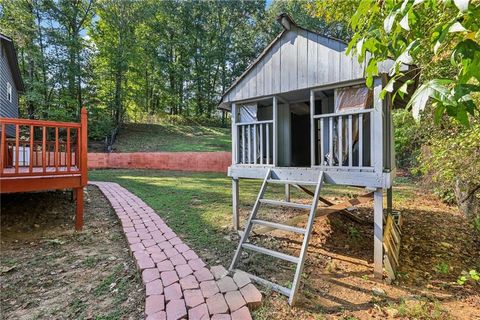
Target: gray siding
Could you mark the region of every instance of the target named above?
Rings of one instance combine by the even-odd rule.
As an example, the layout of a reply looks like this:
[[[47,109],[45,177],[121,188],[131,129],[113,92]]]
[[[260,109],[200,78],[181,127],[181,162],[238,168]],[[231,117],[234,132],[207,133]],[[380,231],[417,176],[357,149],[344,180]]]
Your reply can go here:
[[[8,62],[6,52],[0,41],[0,117],[18,118],[19,115],[18,110],[18,94],[16,86],[12,76],[11,68]],[[11,83],[12,89],[12,103],[7,98],[7,82]],[[15,135],[15,130],[13,126],[8,126],[6,131],[7,135],[11,137]]]
[[[364,65],[358,62],[356,57],[346,55],[346,44],[340,41],[322,36],[297,27],[292,27],[291,31],[286,31],[281,37],[264,55],[224,97],[221,103],[226,103],[287,92],[330,84],[338,82],[360,79],[364,77]]]

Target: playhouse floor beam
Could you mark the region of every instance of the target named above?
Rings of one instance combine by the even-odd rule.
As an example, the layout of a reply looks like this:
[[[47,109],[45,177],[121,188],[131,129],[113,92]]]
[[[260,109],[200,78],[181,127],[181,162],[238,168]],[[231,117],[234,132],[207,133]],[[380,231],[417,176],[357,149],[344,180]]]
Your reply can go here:
[[[379,188],[374,192],[374,275],[376,279],[383,279],[383,189]]]

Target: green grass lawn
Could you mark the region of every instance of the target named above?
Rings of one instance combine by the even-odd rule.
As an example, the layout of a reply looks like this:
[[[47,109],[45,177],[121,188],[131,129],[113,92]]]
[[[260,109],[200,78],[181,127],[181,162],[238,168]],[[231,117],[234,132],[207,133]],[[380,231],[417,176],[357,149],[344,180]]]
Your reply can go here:
[[[230,128],[211,127],[196,125],[174,125],[166,123],[164,124],[126,124],[120,132],[114,145],[115,152],[155,152],[166,151],[170,152],[193,151],[228,151],[231,149]]]
[[[117,182],[138,196],[154,209],[167,223],[185,241],[196,250],[205,253],[203,257],[211,263],[228,265],[233,255],[236,245],[236,241],[227,240],[232,230],[231,185],[231,180],[223,174],[213,173],[199,173],[168,171],[142,170],[94,170],[89,172],[89,178],[92,180]],[[240,180],[240,205],[244,215],[248,213],[256,198],[261,181],[257,180]],[[324,187],[322,194],[329,197],[360,194],[363,190],[334,186]],[[265,197],[281,199],[283,193],[283,186],[271,186]],[[308,199],[299,191],[292,187],[292,200]]]

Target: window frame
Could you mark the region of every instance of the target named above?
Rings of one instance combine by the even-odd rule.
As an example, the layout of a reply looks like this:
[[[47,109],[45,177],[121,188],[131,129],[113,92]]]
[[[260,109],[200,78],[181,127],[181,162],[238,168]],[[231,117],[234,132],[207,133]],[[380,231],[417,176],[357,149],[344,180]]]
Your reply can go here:
[[[7,93],[7,99],[11,104],[13,101],[13,93],[12,86],[8,80],[6,85]]]

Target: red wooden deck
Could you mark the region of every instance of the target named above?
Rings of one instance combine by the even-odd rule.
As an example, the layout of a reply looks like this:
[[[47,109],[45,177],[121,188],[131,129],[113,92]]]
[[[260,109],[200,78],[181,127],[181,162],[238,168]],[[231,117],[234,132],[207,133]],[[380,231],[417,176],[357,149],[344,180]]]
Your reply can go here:
[[[73,189],[76,200],[76,215],[75,228],[81,231],[83,224],[83,187],[87,185],[88,178],[87,169],[87,114],[86,109],[82,107],[80,123],[46,121],[23,119],[0,118],[0,193],[6,193],[40,191],[58,189]],[[6,128],[14,128],[15,138],[6,138]]]

